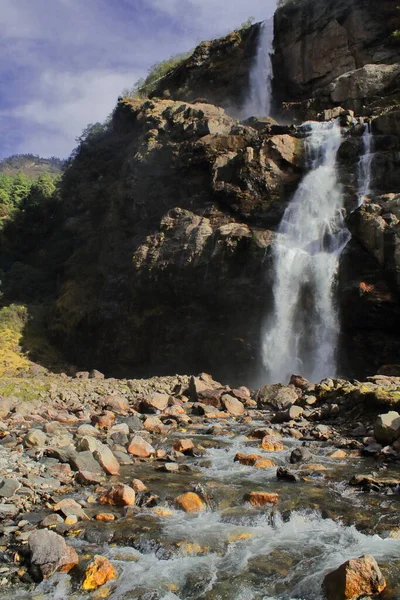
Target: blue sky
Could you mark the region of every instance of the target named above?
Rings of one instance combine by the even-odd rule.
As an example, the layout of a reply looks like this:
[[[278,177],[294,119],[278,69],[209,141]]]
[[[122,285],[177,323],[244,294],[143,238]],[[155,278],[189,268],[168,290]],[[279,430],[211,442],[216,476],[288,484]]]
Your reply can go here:
[[[276,0],[0,0],[0,131],[0,158],[16,153],[29,152],[43,156],[67,157],[75,145],[75,139],[88,123],[104,120],[113,108],[122,89],[133,85],[155,62],[191,48],[203,40],[222,36],[237,27],[251,15],[259,21],[271,16]]]

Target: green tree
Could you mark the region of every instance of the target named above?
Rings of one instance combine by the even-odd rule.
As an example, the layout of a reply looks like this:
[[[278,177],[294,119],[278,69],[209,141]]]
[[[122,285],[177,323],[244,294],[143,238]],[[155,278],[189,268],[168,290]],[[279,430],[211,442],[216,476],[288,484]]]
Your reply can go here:
[[[25,198],[23,199],[21,204],[24,209],[28,206],[36,206],[40,205],[44,201],[50,199],[53,195],[56,189],[56,183],[54,179],[47,173],[42,173],[38,178],[32,185],[29,192]]]
[[[14,206],[18,206],[23,199],[26,198],[30,190],[32,183],[21,171],[13,179],[11,188],[10,197],[11,201]]]

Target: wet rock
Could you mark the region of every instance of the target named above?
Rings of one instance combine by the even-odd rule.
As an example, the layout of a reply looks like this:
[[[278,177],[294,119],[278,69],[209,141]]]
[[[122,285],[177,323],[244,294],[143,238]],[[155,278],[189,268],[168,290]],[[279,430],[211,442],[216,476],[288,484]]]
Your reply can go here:
[[[384,414],[379,415],[376,420],[374,426],[374,435],[377,441],[385,445],[390,444],[400,438],[400,414],[395,411],[391,411]]]
[[[82,590],[89,591],[95,589],[103,585],[107,582],[118,578],[117,572],[112,563],[105,557],[96,555],[86,568],[84,580],[82,584]]]
[[[267,435],[262,439],[261,446],[262,449],[268,452],[282,451],[284,448],[283,444],[276,436],[272,435]]]
[[[233,416],[242,416],[245,411],[244,405],[237,399],[233,396],[229,394],[224,394],[221,399],[221,402],[226,411]]]
[[[147,458],[155,454],[155,449],[146,441],[142,437],[138,436],[134,436],[131,440],[128,448],[128,452],[134,456],[141,458]]]
[[[137,492],[143,492],[147,491],[147,488],[145,484],[139,479],[133,479],[131,483],[131,487]]]
[[[276,505],[279,501],[279,496],[277,493],[261,492],[252,492],[245,495],[244,499],[252,505],[252,506],[259,507],[265,506],[267,504],[271,504]]]
[[[31,429],[24,438],[24,442],[27,447],[42,447],[46,444],[47,438],[46,434],[42,430],[38,429]]]
[[[184,454],[190,452],[196,447],[191,439],[180,439],[175,441],[173,445],[173,449],[178,452],[180,452]]]
[[[178,507],[186,512],[200,512],[205,510],[206,508],[205,504],[198,494],[192,492],[188,492],[181,495],[177,497],[175,501]]]
[[[92,453],[94,457],[104,470],[110,475],[118,475],[120,471],[120,466],[118,461],[110,449],[106,445],[102,444]]]
[[[246,466],[253,466],[257,468],[267,468],[276,465],[272,460],[264,458],[263,456],[256,454],[251,454],[247,455],[242,453],[237,453],[234,458],[234,461]]]
[[[55,571],[68,572],[78,564],[78,556],[75,550],[71,546],[67,545],[64,539],[60,535],[46,529],[42,529],[31,533],[28,540],[28,544],[31,556],[31,565],[38,568],[43,578],[49,578]]]
[[[113,513],[98,513],[97,515],[96,513],[95,519],[98,521],[106,522],[110,522],[114,521],[116,517],[115,516]]]
[[[327,455],[330,458],[339,460],[345,458],[347,455],[345,451],[343,450],[338,449],[338,450],[332,452]]]
[[[135,504],[136,495],[135,490],[128,486],[123,484],[119,484],[109,488],[107,491],[99,496],[99,502],[102,504],[108,504],[116,506],[131,506]]]
[[[281,384],[275,384],[271,385],[267,385],[261,388],[256,394],[257,407],[261,409],[268,407],[281,411],[287,409],[298,400],[298,394],[294,386],[285,386]]]
[[[289,385],[294,385],[294,386],[302,390],[306,390],[312,388],[312,384],[305,378],[300,375],[297,375],[293,374],[290,379]]]
[[[289,470],[282,467],[278,467],[276,477],[277,475],[277,479],[291,482],[295,483],[299,480],[296,474]]]
[[[71,457],[70,462],[72,468],[77,471],[88,473],[92,473],[100,475],[104,472],[103,471],[99,463],[95,459],[91,451],[83,451],[76,453]]]
[[[356,559],[351,559],[343,564],[337,569],[326,576],[323,585],[327,600],[355,600],[363,596],[378,594],[386,588],[386,582],[374,557],[367,554]]]
[[[305,447],[298,447],[293,450],[291,454],[289,459],[291,464],[297,464],[297,463],[310,461],[313,457],[310,451]]]

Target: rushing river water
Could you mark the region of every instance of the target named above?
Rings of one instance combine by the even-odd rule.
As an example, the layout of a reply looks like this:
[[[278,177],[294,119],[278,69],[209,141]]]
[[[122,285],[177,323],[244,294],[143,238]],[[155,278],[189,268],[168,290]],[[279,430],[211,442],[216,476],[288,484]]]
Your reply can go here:
[[[313,455],[313,463],[296,467],[300,478],[298,484],[276,480],[276,467],[261,469],[241,465],[233,459],[237,452],[255,452],[271,459],[278,465],[287,465],[292,448],[302,444],[292,438],[283,438],[285,450],[271,453],[262,451],[259,441],[245,436],[258,425],[240,426],[230,422],[230,435],[209,435],[210,424],[193,426],[177,437],[190,435],[198,447],[205,449],[203,457],[186,459],[187,470],[177,473],[159,473],[152,463],[141,463],[125,468],[124,477],[127,483],[134,477],[140,477],[152,492],[160,496],[159,506],[164,507],[165,513],[156,514],[151,508],[135,508],[124,515],[124,509],[112,509],[119,519],[112,523],[87,522],[78,524],[69,540],[82,556],[97,554],[108,556],[115,564],[120,574],[119,579],[108,586],[108,596],[81,592],[73,576],[60,574],[42,583],[30,594],[15,594],[15,600],[80,600],[108,597],[112,600],[249,600],[290,599],[319,600],[323,598],[321,587],[324,576],[346,560],[367,553],[374,555],[388,580],[391,592],[386,599],[400,598],[400,589],[395,587],[400,581],[400,540],[389,536],[389,531],[398,529],[399,494],[386,496],[362,493],[347,484],[352,474],[376,468],[376,462],[351,453],[341,462],[328,457],[332,447],[326,442],[310,442],[309,448]],[[187,514],[174,508],[174,497],[200,484],[209,498],[208,510],[199,514]],[[280,501],[277,507],[254,508],[243,499],[248,491],[279,492]],[[83,489],[80,498],[85,499],[94,492]],[[92,509],[95,514],[101,507],[95,505]],[[170,448],[171,438],[165,447]]]

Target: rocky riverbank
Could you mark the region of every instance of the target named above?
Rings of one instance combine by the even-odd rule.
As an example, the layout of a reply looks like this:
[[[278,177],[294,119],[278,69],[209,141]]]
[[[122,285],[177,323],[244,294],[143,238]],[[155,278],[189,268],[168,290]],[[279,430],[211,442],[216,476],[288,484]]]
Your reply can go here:
[[[380,375],[363,382],[327,379],[314,386],[299,376],[293,376],[290,385],[269,385],[257,390],[220,384],[204,373],[196,377],[181,376],[133,380],[104,379],[100,372],[79,373],[73,378],[46,374],[1,380],[0,462],[3,476],[0,486],[0,598],[121,598],[228,598],[232,590],[219,569],[211,576],[203,564],[202,580],[196,579],[195,564],[178,577],[176,560],[234,556],[248,544],[248,557],[238,570],[253,589],[253,598],[281,593],[283,579],[293,595],[304,586],[295,557],[286,549],[255,550],[254,543],[262,543],[261,522],[268,525],[271,539],[280,540],[280,529],[298,519],[310,526],[337,528],[363,540],[337,551],[331,563],[316,563],[311,551],[303,549],[314,569],[312,584],[321,593],[324,578],[348,559],[357,559],[376,545],[378,565],[370,557],[341,568],[351,575],[337,576],[333,581],[357,580],[361,595],[387,589],[385,598],[395,598],[399,591],[400,560],[392,560],[383,547],[399,551],[398,509],[399,505],[400,417],[395,408],[400,399],[400,378]],[[159,566],[152,565],[148,580],[127,576],[137,563],[143,569],[154,559]],[[324,582],[328,599],[351,597],[331,592],[333,575]],[[169,564],[169,570],[160,583],[154,572]]]

